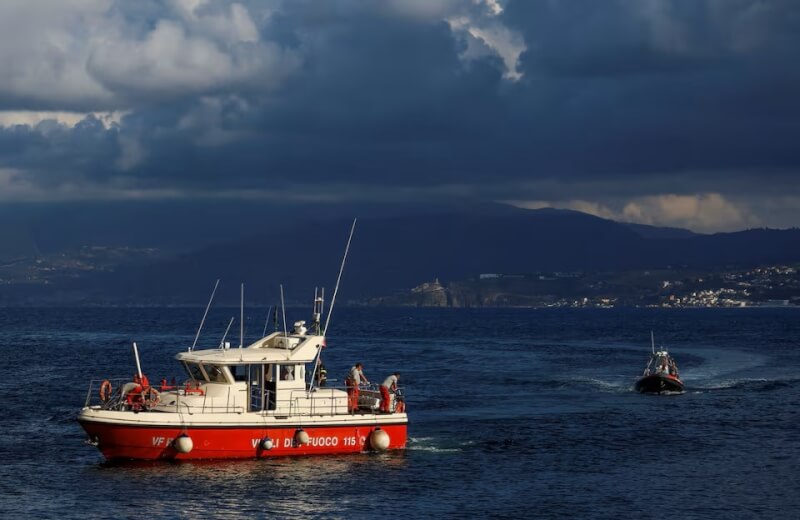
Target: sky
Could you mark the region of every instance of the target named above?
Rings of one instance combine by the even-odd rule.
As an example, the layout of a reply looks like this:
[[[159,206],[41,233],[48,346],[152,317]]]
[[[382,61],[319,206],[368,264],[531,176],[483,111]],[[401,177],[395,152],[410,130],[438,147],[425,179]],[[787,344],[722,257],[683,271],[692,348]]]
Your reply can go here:
[[[800,225],[800,2],[793,0],[199,0],[3,0],[0,9],[0,204],[157,200],[288,201],[299,204],[406,204],[445,202],[501,202],[527,208],[556,207],[574,209],[617,220],[687,228],[703,232]]]

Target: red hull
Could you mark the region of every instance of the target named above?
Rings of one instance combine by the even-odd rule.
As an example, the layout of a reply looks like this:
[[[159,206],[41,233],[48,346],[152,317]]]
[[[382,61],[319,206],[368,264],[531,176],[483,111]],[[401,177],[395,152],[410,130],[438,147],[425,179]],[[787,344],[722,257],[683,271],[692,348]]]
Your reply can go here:
[[[670,392],[675,393],[684,391],[684,386],[681,380],[672,375],[652,374],[641,378],[636,382],[635,389],[641,393],[666,393]]]
[[[98,448],[107,460],[122,459],[148,460],[167,459],[187,460],[198,459],[225,459],[356,453],[368,450],[370,435],[378,426],[372,424],[303,427],[309,437],[309,444],[299,445],[294,441],[297,427],[279,428],[250,427],[244,426],[212,428],[168,428],[148,426],[127,426],[87,421],[79,421],[90,438],[98,441]],[[403,449],[407,440],[407,425],[379,425],[389,436],[389,449]],[[179,453],[173,446],[173,440],[183,433],[192,438],[193,448],[189,453]],[[262,449],[261,442],[267,436],[274,442],[271,450]]]

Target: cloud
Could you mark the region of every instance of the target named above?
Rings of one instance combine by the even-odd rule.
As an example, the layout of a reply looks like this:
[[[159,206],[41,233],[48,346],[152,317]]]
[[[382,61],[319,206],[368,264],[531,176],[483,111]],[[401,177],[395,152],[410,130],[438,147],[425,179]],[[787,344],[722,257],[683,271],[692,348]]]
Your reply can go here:
[[[132,169],[140,164],[145,160],[147,153],[143,148],[141,143],[137,138],[124,135],[118,135],[118,142],[120,150],[120,154],[115,161],[115,166],[118,170],[127,171]]]
[[[115,111],[107,112],[89,112],[45,111],[12,110],[10,111],[0,111],[0,127],[8,127],[16,125],[23,125],[31,127],[35,127],[44,121],[53,121],[69,127],[74,127],[89,116],[98,119],[107,129],[113,125],[119,125],[122,118],[126,112]]]
[[[94,28],[107,26],[105,15],[111,3],[105,0],[67,0],[50,4],[20,0],[7,0],[0,7],[0,66],[4,72],[0,78],[0,109],[25,110],[108,110],[113,96],[86,73],[85,64],[91,37],[98,30]]]
[[[93,50],[87,62],[87,70],[96,81],[125,100],[153,96],[159,99],[225,92],[274,89],[298,66],[298,59],[290,52],[274,44],[254,42],[255,30],[243,7],[234,4],[227,26],[215,19],[215,23],[207,24],[214,30],[205,35],[194,35],[181,23],[170,20],[159,20],[153,29],[141,38],[114,41]],[[210,38],[217,33],[225,38],[224,45]]]
[[[210,196],[221,193],[260,197],[312,188],[327,200],[516,200],[563,204],[604,216],[707,229],[800,221],[800,208],[766,202],[800,196],[800,150],[795,143],[800,131],[800,68],[800,4],[786,0],[546,0],[297,0],[275,1],[175,0],[166,1],[66,0],[44,8],[35,2],[11,0],[0,5],[0,93],[0,164],[29,198],[123,196]]]
[[[628,202],[625,206],[622,213],[626,220],[643,223],[679,227],[685,227],[699,231],[732,230],[759,226],[761,222],[746,205],[733,203],[718,193],[705,194],[689,196],[685,195],[666,195],[647,197]]]
[[[756,227],[763,225],[763,221],[747,203],[731,201],[719,193],[706,193],[694,195],[683,195],[669,194],[639,197],[628,200],[619,200],[602,202],[576,199],[555,201],[535,200],[528,201],[522,200],[506,201],[515,206],[530,209],[550,207],[575,210],[613,220],[659,226],[687,228],[699,232],[730,231]]]
[[[84,112],[133,109],[145,103],[162,102],[169,98],[242,90],[269,89],[279,85],[300,63],[292,51],[271,42],[261,35],[249,7],[237,2],[175,1],[160,4],[103,0],[67,0],[50,5],[20,0],[9,0],[0,6],[0,62],[5,72],[0,80],[0,109],[21,110],[54,110]],[[262,23],[269,18],[269,4],[259,3],[252,9],[262,15]]]
[[[504,67],[504,77],[513,81],[521,79],[523,75],[518,68],[519,57],[527,49],[524,40],[520,34],[508,28],[501,23],[495,20],[476,19],[469,16],[460,16],[447,19],[447,21],[451,28],[465,43],[464,49],[460,54],[461,59],[467,62],[488,56],[496,55],[502,60]],[[495,7],[490,11],[493,17],[503,13],[496,3],[488,4]]]

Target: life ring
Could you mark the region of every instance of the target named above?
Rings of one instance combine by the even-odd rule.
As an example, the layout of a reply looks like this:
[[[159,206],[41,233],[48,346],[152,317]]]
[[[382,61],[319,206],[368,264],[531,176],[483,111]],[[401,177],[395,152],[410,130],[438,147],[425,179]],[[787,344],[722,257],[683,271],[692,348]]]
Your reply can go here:
[[[154,387],[149,387],[142,392],[143,402],[143,406],[146,410],[150,410],[158,405],[160,401],[160,394]]]
[[[112,394],[112,385],[109,380],[104,380],[101,384],[99,390],[99,395],[101,402],[105,402],[109,399]]]

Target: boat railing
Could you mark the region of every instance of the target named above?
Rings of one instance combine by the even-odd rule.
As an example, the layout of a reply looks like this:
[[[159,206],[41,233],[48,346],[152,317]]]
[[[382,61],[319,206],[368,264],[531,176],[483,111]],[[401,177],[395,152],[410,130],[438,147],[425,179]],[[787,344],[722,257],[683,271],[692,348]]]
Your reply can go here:
[[[95,379],[91,380],[88,389],[84,406],[86,407],[95,406],[105,409],[113,409],[113,406],[122,399],[123,391],[124,386],[131,381],[127,378],[108,378],[106,379]]]
[[[212,398],[205,393],[201,394],[181,386],[162,387],[158,385],[139,389],[134,395],[128,395],[135,384],[127,378],[91,379],[84,406],[107,410],[130,410],[141,412],[213,413],[225,413],[264,412],[268,414],[302,416],[334,415],[348,413],[345,396],[348,388],[340,386],[315,387],[309,392],[302,390],[289,391],[289,397],[276,400],[268,390],[264,392],[264,405],[251,394],[249,404],[243,404],[241,399],[237,399],[233,392],[241,391],[232,386],[228,390],[226,396],[217,395]],[[372,384],[360,387],[357,413],[371,413],[376,414],[380,412],[381,394],[377,385]],[[392,405],[392,412],[396,411],[399,401],[403,400],[403,391],[400,387],[395,394]]]
[[[222,396],[210,399],[206,393],[199,394],[197,390],[183,386],[166,386],[160,385],[144,387],[139,386],[135,393],[130,392],[138,386],[127,378],[91,379],[84,406],[107,410],[131,410],[143,412],[152,411],[170,411],[192,413],[242,413],[247,410],[244,406],[236,404],[236,400],[232,394],[233,389],[229,388],[223,404],[218,404],[223,400]],[[202,396],[202,402],[198,405],[197,396]]]

